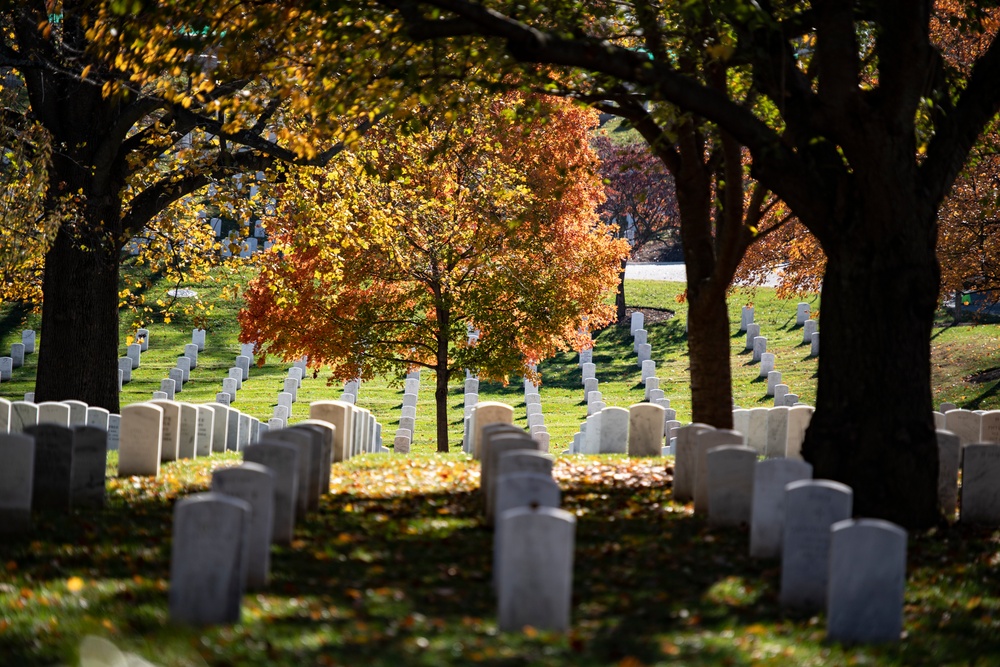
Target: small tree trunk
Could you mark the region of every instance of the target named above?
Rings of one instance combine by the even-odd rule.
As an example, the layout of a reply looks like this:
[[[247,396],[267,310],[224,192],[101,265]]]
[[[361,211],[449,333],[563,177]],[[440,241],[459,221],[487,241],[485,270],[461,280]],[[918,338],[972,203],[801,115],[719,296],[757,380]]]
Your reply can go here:
[[[724,289],[692,290],[689,284],[688,303],[688,339],[692,400],[692,421],[720,428],[732,428],[732,394],[730,360],[731,352],[728,313]]]
[[[930,338],[938,291],[939,273],[934,246],[934,213],[915,214],[902,203],[888,208],[883,218],[856,220],[842,228],[868,231],[825,240],[828,260],[822,291],[822,339],[816,409],[803,446],[803,457],[814,466],[814,477],[842,481],[854,490],[854,515],[883,518],[911,528],[927,527],[939,519],[936,502],[938,461],[930,388]],[[870,234],[871,229],[885,230],[881,235]]]
[[[619,281],[617,289],[615,302],[616,306],[616,322],[623,322],[626,317],[625,279],[625,271],[627,260],[622,260],[621,265],[621,270],[619,276]]]
[[[435,391],[437,452],[449,452],[448,413],[448,385],[450,377],[449,354],[450,311],[440,299],[437,305],[438,331],[435,369],[436,381]]]
[[[437,452],[449,452],[448,411],[448,384],[450,372],[447,367],[447,360],[443,367],[440,363],[436,369],[436,387],[435,391]]]
[[[52,247],[46,256],[43,289],[44,296],[35,395],[36,401],[78,400],[116,412],[120,411],[117,378],[117,363],[119,339],[118,300],[118,250],[108,241],[97,239],[85,241],[79,238],[79,231],[67,231],[64,226],[58,233]]]

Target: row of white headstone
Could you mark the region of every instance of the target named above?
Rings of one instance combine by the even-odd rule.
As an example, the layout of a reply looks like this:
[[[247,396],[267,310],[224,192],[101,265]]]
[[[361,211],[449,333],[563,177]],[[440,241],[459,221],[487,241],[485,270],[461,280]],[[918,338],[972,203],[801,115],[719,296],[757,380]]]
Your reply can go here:
[[[244,591],[268,586],[271,544],[292,542],[296,519],[319,507],[320,497],[329,493],[332,465],[374,450],[375,434],[370,413],[344,401],[318,401],[310,404],[310,418],[293,426],[266,432],[257,443],[244,448],[244,464],[214,472],[211,492],[190,496],[176,503],[174,517],[169,600],[170,618],[174,622],[198,626],[239,622]]]
[[[286,427],[291,416],[293,404],[298,401],[298,391],[301,387],[305,374],[308,358],[304,356],[298,360],[289,368],[287,376],[282,379],[282,386],[278,393],[276,403],[269,424],[274,428],[282,428]],[[241,351],[244,357],[248,351],[252,356],[254,350],[246,348]],[[351,402],[353,403],[353,396]]]
[[[0,382],[9,381],[13,378],[13,369],[19,368],[24,365],[26,355],[35,353],[35,330],[22,330],[22,341],[11,345],[10,355],[5,357],[0,357]]]
[[[498,628],[505,632],[517,632],[528,626],[540,630],[565,632],[570,628],[571,613],[573,557],[575,545],[575,516],[560,509],[561,493],[552,476],[553,458],[542,451],[540,443],[524,430],[506,422],[480,423],[477,429],[478,455],[481,461],[481,490],[484,496],[485,522],[494,527],[493,566],[492,582],[498,605]]]
[[[718,430],[697,423],[680,429],[679,441],[693,444],[694,474],[691,482],[695,513],[706,515],[710,525],[717,527],[749,525],[751,558],[781,558],[780,605],[804,611],[826,611],[828,638],[843,642],[894,642],[900,640],[906,565],[906,531],[892,523],[869,519],[852,519],[852,489],[838,482],[812,479],[812,467],[806,462],[792,458],[760,459],[760,452],[745,445],[745,436],[734,430]],[[675,476],[675,501],[686,502],[688,489],[678,489]]]
[[[105,501],[105,482],[107,451],[107,430],[98,427],[82,425],[71,428],[53,423],[27,425],[21,433],[0,433],[0,533],[26,532],[31,530],[31,510],[47,510],[66,511],[72,508],[103,508]]]
[[[154,400],[161,399],[174,400],[177,394],[182,392],[185,383],[189,381],[191,372],[198,364],[198,352],[205,350],[206,333],[204,329],[193,329],[192,334],[192,342],[184,346],[184,352],[177,358],[176,366],[168,371],[168,377],[161,380],[160,390],[153,393]],[[222,402],[217,398],[217,402]]]
[[[10,433],[17,434],[24,432],[26,428],[41,424],[52,424],[70,428],[80,426],[96,427],[108,432],[109,448],[117,449],[118,443],[119,415],[112,414],[104,408],[92,407],[81,401],[70,400],[64,401],[35,403],[29,400],[12,402],[5,399],[0,399],[0,434]]]
[[[645,402],[634,404],[627,408],[608,406],[589,416],[581,423],[580,430],[574,435],[573,444],[563,453],[578,454],[626,454],[633,457],[651,457],[664,455],[664,443],[666,431],[670,424],[666,419],[667,409],[660,405]]]
[[[415,370],[408,373],[404,380],[401,414],[394,438],[393,449],[396,454],[405,454],[410,452],[412,442],[415,435],[415,423],[420,383],[421,370]],[[478,379],[466,379],[465,383],[466,391],[466,405],[469,400],[468,390],[471,385],[478,389]]]

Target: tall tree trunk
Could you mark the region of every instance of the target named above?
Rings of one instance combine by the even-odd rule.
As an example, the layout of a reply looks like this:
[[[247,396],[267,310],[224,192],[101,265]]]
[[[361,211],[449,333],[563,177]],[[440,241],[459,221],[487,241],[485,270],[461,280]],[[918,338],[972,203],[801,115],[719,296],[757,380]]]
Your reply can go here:
[[[822,290],[822,336],[816,409],[803,446],[803,457],[814,465],[814,477],[836,479],[854,488],[854,515],[880,517],[912,528],[932,525],[939,519],[936,500],[938,461],[930,388],[930,338],[939,286],[939,269],[935,253],[935,212],[915,196],[888,203],[879,202],[878,187],[869,189],[867,209],[844,221],[839,234],[823,240],[828,259]]]
[[[689,282],[688,301],[688,339],[692,400],[692,421],[711,425],[717,428],[732,428],[732,396],[730,360],[731,356],[731,343],[729,329],[728,310],[725,298],[725,289],[714,289],[692,290]]]
[[[117,358],[119,336],[118,291],[118,253],[116,244],[95,234],[93,238],[81,237],[80,231],[62,225],[46,257],[43,284],[44,297],[35,394],[36,401],[48,401],[74,399],[115,412],[119,412],[119,397],[117,381]]]

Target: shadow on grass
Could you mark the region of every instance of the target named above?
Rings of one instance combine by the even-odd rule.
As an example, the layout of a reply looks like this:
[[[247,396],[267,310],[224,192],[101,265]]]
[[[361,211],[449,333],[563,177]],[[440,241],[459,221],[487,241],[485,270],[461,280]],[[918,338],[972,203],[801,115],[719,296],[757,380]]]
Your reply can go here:
[[[9,665],[75,664],[74,650],[85,632],[108,634],[100,619],[113,625],[112,640],[161,664],[262,665],[358,664],[375,665],[584,665],[676,663],[699,665],[759,665],[761,645],[768,644],[774,664],[849,664],[851,654],[822,642],[822,622],[785,613],[777,604],[778,564],[748,559],[746,529],[715,530],[671,500],[669,485],[626,475],[584,474],[561,480],[563,508],[577,516],[571,634],[526,633],[498,634],[495,623],[496,601],[491,590],[492,533],[481,525],[483,505],[479,492],[421,493],[374,497],[366,484],[355,493],[323,497],[319,509],[300,520],[292,544],[273,548],[271,585],[245,597],[240,625],[201,629],[170,626],[166,611],[172,495],[114,503],[104,511],[63,516],[41,515],[29,538],[3,541],[0,548],[10,582],[3,587],[5,631],[0,634],[0,654]],[[995,622],[1000,583],[994,575],[995,528],[954,527],[933,533],[911,535],[906,617],[909,636],[901,646],[861,648],[866,664],[974,663],[978,656],[1000,655],[1000,637]],[[42,593],[42,587],[58,588],[68,577],[82,577],[85,587],[77,595]],[[57,632],[50,627],[53,614],[59,615]]]

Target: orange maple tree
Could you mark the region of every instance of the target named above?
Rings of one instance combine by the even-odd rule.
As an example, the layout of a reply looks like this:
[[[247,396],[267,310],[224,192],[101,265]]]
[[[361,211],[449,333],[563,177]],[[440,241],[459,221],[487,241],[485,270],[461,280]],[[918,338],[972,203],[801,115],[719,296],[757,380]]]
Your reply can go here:
[[[600,326],[613,319],[614,310],[606,298],[616,285],[618,268],[629,247],[599,221],[596,211],[604,196],[588,134],[597,114],[556,98],[509,96],[472,100],[460,115],[450,112],[427,119],[424,128],[409,132],[390,124],[369,133],[350,154],[323,169],[291,176],[312,181],[306,188],[299,182],[266,225],[275,242],[258,277],[246,289],[246,307],[240,312],[241,339],[287,359],[307,355],[314,370],[329,365],[332,381],[426,368],[436,372],[437,450],[448,451],[447,394],[450,375],[468,368],[484,379],[506,381],[511,374],[537,378],[530,364],[585,341],[585,326]]]

